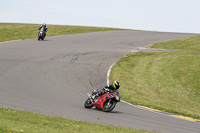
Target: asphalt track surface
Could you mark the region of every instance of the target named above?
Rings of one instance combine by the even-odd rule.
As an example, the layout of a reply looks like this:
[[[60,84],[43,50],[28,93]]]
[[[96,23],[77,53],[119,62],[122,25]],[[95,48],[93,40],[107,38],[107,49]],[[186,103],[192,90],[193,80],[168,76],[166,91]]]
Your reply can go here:
[[[101,89],[106,83],[106,77],[109,66],[118,60],[128,52],[135,48],[144,46],[164,41],[191,36],[195,34],[165,33],[141,31],[108,31],[104,32],[100,32],[77,34],[46,37],[45,41],[37,41],[37,38],[0,43],[0,106],[9,107],[20,110],[30,111],[47,115],[58,116],[76,120],[84,121],[131,128],[167,133],[196,133],[200,132],[200,122],[193,122],[149,111],[134,107],[122,102],[118,103],[115,109],[111,113],[106,113],[96,109],[85,109],[83,105],[87,97],[86,93],[90,92],[94,89]]]

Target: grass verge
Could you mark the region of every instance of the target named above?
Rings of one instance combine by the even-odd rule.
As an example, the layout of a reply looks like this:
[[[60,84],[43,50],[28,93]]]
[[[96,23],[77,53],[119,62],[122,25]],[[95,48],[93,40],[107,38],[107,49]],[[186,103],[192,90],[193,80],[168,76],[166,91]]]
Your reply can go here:
[[[159,43],[155,44],[152,46],[150,47],[153,48],[167,49],[170,50],[179,50],[194,51],[200,51],[200,35],[196,36],[185,38],[175,40],[164,42]]]
[[[38,35],[39,30],[37,29],[42,25],[36,24],[28,24],[10,23],[0,23],[0,31],[1,35],[0,38],[0,42],[8,41],[13,40],[25,39],[30,38],[36,38]],[[48,29],[47,36],[64,35],[69,34],[82,33],[91,32],[104,31],[119,30],[123,30],[121,29],[112,28],[94,27],[77,26],[59,25],[49,25],[47,24]]]
[[[180,114],[191,117],[195,118],[200,119],[200,80],[199,76],[200,74],[200,53],[180,53],[158,52],[139,52],[137,53],[131,53],[121,59],[112,69],[110,77],[111,81],[113,81],[116,79],[120,81],[121,87],[120,91],[123,100],[127,101],[136,105],[142,105],[176,114]],[[165,46],[170,47],[173,41],[174,49],[185,50],[192,50],[197,51],[199,47],[198,42],[199,36],[195,36],[197,37],[192,37],[163,43],[157,44],[156,48],[166,48]],[[190,42],[186,48],[182,49],[178,46],[184,42]],[[190,49],[193,47],[195,49]]]
[[[125,132],[130,133],[147,133],[147,131],[141,130],[137,130],[121,128],[118,127],[106,126],[98,124],[94,124],[77,121],[64,119],[64,118],[51,117],[43,115],[31,113],[29,112],[17,111],[12,109],[8,109],[0,107],[0,132],[15,133],[19,133],[23,132],[34,133],[34,132],[41,133],[53,133],[60,132],[58,133],[65,132],[75,132],[87,133],[92,132],[96,133],[103,132],[108,133],[112,132],[125,133]]]

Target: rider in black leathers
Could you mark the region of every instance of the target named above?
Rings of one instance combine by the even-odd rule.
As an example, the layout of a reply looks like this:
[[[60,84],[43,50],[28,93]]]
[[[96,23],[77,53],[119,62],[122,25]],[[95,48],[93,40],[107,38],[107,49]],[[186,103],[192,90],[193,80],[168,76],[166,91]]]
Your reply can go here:
[[[116,82],[112,82],[114,83],[109,85],[104,86],[104,88],[99,91],[98,89],[93,91],[92,94],[96,96],[100,96],[104,94],[108,91],[112,93],[116,90],[119,89],[120,85],[119,81],[114,81]]]
[[[46,35],[46,33],[48,29],[45,23],[39,27],[39,31],[43,26],[44,30],[44,38]]]

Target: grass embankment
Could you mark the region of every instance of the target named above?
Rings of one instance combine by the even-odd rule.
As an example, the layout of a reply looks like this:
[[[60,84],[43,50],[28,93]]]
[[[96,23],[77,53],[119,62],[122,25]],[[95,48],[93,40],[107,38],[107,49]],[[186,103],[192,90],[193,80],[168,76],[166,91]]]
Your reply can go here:
[[[158,48],[172,50],[179,50],[194,51],[200,51],[200,36],[194,36],[192,37],[184,38],[176,40],[169,41],[155,44],[150,48]]]
[[[141,130],[137,130],[121,128],[110,126],[106,126],[97,124],[93,124],[82,122],[61,118],[45,116],[45,115],[36,114],[28,112],[24,112],[11,109],[8,109],[0,107],[0,132],[11,133],[29,132],[30,133],[32,132],[43,133],[69,132],[98,132],[96,133],[103,132],[108,132],[106,133],[114,132],[118,132],[125,133],[123,132],[143,133],[147,133],[147,131]],[[0,42],[13,40],[30,38],[37,37],[38,27],[41,25],[23,24],[10,24],[0,23]],[[102,31],[116,30],[118,29],[108,28],[101,28],[89,27],[71,26],[49,25],[48,26],[49,30],[47,34],[49,36],[65,34],[83,33],[87,32]]]
[[[120,81],[121,85],[120,94],[121,92],[122,99],[131,103],[138,105],[142,105],[157,109],[166,111],[172,113],[180,114],[191,117],[199,119],[200,117],[200,53],[180,53],[158,52],[139,52],[137,53],[131,53],[121,59],[114,67],[111,72],[111,81],[116,79]],[[177,40],[156,44],[156,48],[163,48],[174,49],[170,47],[172,46],[176,49],[181,50],[193,50],[195,51],[200,50],[200,42],[199,40],[200,36],[188,38]],[[188,45],[183,44],[184,42]],[[181,44],[182,46],[178,46]]]
[[[37,38],[39,30],[37,29],[42,25],[36,24],[27,24],[9,23],[0,23],[0,31],[1,35],[0,38],[0,42],[8,41],[13,40],[23,39],[32,38]],[[47,36],[64,35],[68,34],[83,33],[90,32],[105,31],[118,30],[122,30],[120,29],[112,28],[94,27],[75,26],[61,25],[49,25],[47,24],[48,29],[47,34]]]
[[[51,117],[27,112],[17,111],[16,110],[1,108],[0,106],[0,132],[11,133],[15,133],[26,132],[30,133],[34,132],[41,133],[53,133],[60,132],[58,133],[79,132],[83,133],[96,132],[96,133],[103,132],[111,133],[112,132],[123,133],[127,132],[128,133],[147,133],[146,131],[142,130],[136,130],[121,128],[117,127],[107,126],[96,124],[91,124],[83,122],[71,120],[69,120],[62,118]]]

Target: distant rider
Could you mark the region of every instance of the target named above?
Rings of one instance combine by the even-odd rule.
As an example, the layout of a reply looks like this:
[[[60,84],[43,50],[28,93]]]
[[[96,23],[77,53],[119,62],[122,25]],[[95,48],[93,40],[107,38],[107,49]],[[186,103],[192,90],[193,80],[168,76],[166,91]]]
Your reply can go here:
[[[45,23],[43,25],[42,24],[40,28],[39,26],[39,30],[41,30],[42,27],[44,30],[44,38],[46,35],[46,33],[48,29]]]
[[[116,91],[118,88],[119,90],[120,85],[119,81],[114,81],[116,82],[112,82],[114,83],[109,85],[104,86],[104,88],[99,91],[98,89],[93,91],[92,95],[93,94],[96,96],[100,96],[106,93],[107,91],[112,93]]]

